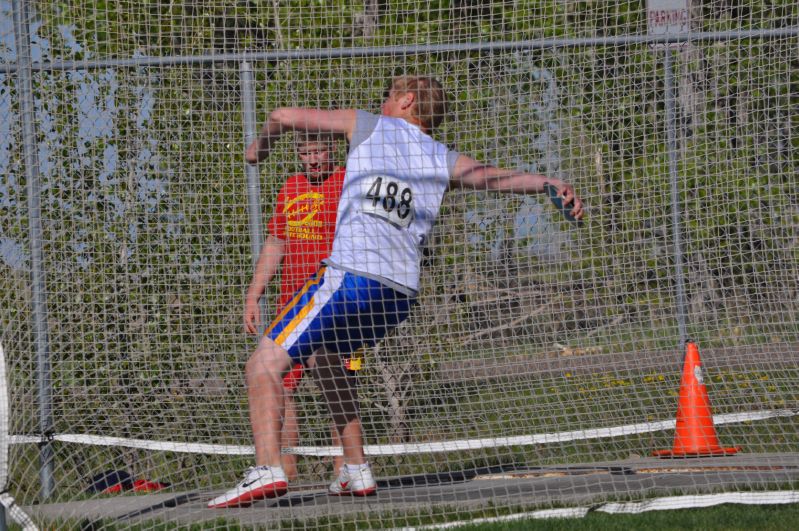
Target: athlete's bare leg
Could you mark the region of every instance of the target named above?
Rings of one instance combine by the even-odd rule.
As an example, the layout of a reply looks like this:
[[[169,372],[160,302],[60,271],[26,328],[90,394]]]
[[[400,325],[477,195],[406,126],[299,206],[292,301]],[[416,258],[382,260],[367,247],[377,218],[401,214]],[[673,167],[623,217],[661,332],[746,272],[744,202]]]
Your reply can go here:
[[[297,415],[297,406],[294,397],[295,389],[284,389],[284,419],[282,431],[281,444],[281,448],[295,447],[299,445],[299,429]],[[281,459],[282,465],[287,477],[291,481],[296,481],[298,474],[297,464],[298,462],[298,456],[294,454],[282,454]]]
[[[282,377],[290,366],[291,360],[286,351],[267,337],[263,337],[246,364],[245,373],[249,405],[250,419],[253,435],[257,466],[265,465],[279,467],[281,463],[280,445],[284,412],[284,390]]]
[[[346,426],[341,430],[341,437],[343,452],[343,459],[344,463],[353,465],[358,464],[363,464],[367,462],[365,457],[363,445],[363,436],[360,418],[356,417],[348,422]]]
[[[318,351],[316,367],[317,379],[325,397],[336,429],[340,435],[340,443],[343,449],[343,462],[349,464],[362,464],[366,462],[363,447],[363,438],[361,425],[359,417],[359,408],[356,385],[354,379],[346,373],[339,354],[325,351]]]
[[[338,447],[343,447],[339,433],[335,423],[331,422],[330,428],[331,432],[331,437],[333,446]],[[333,470],[338,471],[344,464],[344,455],[335,455],[333,461]]]
[[[285,409],[281,444],[281,448],[295,447],[299,446],[299,427],[297,405],[294,396],[296,389],[285,389],[284,400],[284,409]],[[298,476],[298,456],[295,454],[282,454],[281,458],[284,471],[290,481],[295,481]],[[335,423],[331,422],[330,427],[331,440],[334,447],[342,447],[341,439]],[[344,459],[342,455],[336,455],[333,459],[333,464],[334,470],[339,470],[344,463]]]

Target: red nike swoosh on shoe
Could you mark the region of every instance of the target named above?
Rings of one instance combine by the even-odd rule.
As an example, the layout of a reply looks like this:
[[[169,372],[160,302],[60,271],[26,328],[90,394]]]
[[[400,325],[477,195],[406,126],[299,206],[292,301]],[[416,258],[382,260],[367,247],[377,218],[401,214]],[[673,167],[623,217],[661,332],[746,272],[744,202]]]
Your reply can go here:
[[[345,482],[340,482],[340,486],[342,489],[346,489],[349,483],[349,481]]]

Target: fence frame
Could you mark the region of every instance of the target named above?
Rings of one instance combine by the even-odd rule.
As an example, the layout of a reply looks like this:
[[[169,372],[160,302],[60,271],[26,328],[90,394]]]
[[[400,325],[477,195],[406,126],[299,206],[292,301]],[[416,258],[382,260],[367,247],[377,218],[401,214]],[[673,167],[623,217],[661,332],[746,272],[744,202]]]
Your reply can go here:
[[[17,54],[15,63],[0,64],[0,74],[16,75],[22,127],[24,166],[27,180],[33,326],[36,349],[40,435],[40,497],[43,502],[51,497],[54,489],[54,472],[52,393],[47,315],[46,279],[44,269],[40,198],[40,178],[36,141],[33,80],[33,72],[47,72],[157,66],[202,65],[225,63],[238,64],[240,73],[243,137],[246,146],[258,135],[252,63],[288,60],[423,55],[437,53],[468,52],[503,52],[585,47],[645,45],[663,48],[663,55],[668,163],[671,188],[671,233],[674,256],[675,300],[679,339],[677,351],[681,352],[687,337],[687,318],[680,215],[675,76],[673,55],[680,45],[753,39],[762,40],[799,37],[799,26],[775,29],[759,29],[740,31],[690,32],[679,34],[614,36],[589,38],[551,38],[515,41],[403,46],[327,48],[299,50],[230,53],[193,56],[141,57],[125,59],[33,62],[31,56],[29,0],[13,0],[12,9]],[[245,165],[248,205],[249,230],[253,263],[258,259],[263,241],[261,221],[260,176],[256,166]]]

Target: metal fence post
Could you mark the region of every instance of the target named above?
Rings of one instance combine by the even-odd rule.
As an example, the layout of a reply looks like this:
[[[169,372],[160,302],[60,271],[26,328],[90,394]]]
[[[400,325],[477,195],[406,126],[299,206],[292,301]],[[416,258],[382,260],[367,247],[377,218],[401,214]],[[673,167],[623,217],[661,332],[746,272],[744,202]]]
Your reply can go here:
[[[53,470],[53,449],[49,438],[53,431],[51,382],[45,277],[43,259],[43,233],[41,219],[40,190],[40,175],[36,149],[35,116],[32,82],[32,62],[26,0],[14,0],[12,5],[18,69],[17,75],[28,200],[29,239],[31,258],[31,277],[33,329],[37,355],[37,372],[40,431],[43,439],[40,445],[40,467],[41,497],[43,501],[50,497],[54,489]]]
[[[263,238],[260,201],[260,175],[257,167],[249,164],[245,164],[245,171],[247,179],[248,212],[249,220],[249,228],[253,266],[255,266],[263,245]],[[240,75],[243,121],[246,147],[257,137],[257,118],[255,106],[255,93],[252,64],[247,61],[243,61],[240,66]],[[259,337],[264,334],[266,310],[265,297],[262,297],[260,302],[261,312],[261,324],[259,328]]]
[[[683,264],[682,232],[679,191],[679,179],[676,131],[677,131],[677,116],[674,75],[673,50],[667,45],[664,49],[664,80],[668,163],[671,185],[672,231],[674,255],[674,264],[676,288],[676,306],[680,351],[682,351],[687,338],[687,318],[685,294],[685,282]]]

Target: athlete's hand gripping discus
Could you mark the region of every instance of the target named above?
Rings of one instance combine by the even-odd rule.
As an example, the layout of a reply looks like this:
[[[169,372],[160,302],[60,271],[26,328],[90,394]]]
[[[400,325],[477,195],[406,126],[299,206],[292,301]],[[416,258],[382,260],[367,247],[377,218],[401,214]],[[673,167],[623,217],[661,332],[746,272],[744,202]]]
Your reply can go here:
[[[571,213],[572,205],[564,205],[563,198],[559,195],[558,190],[555,186],[549,183],[544,183],[544,190],[549,197],[554,206],[559,210],[566,220],[575,223],[579,226],[582,226],[583,222],[575,218]]]

